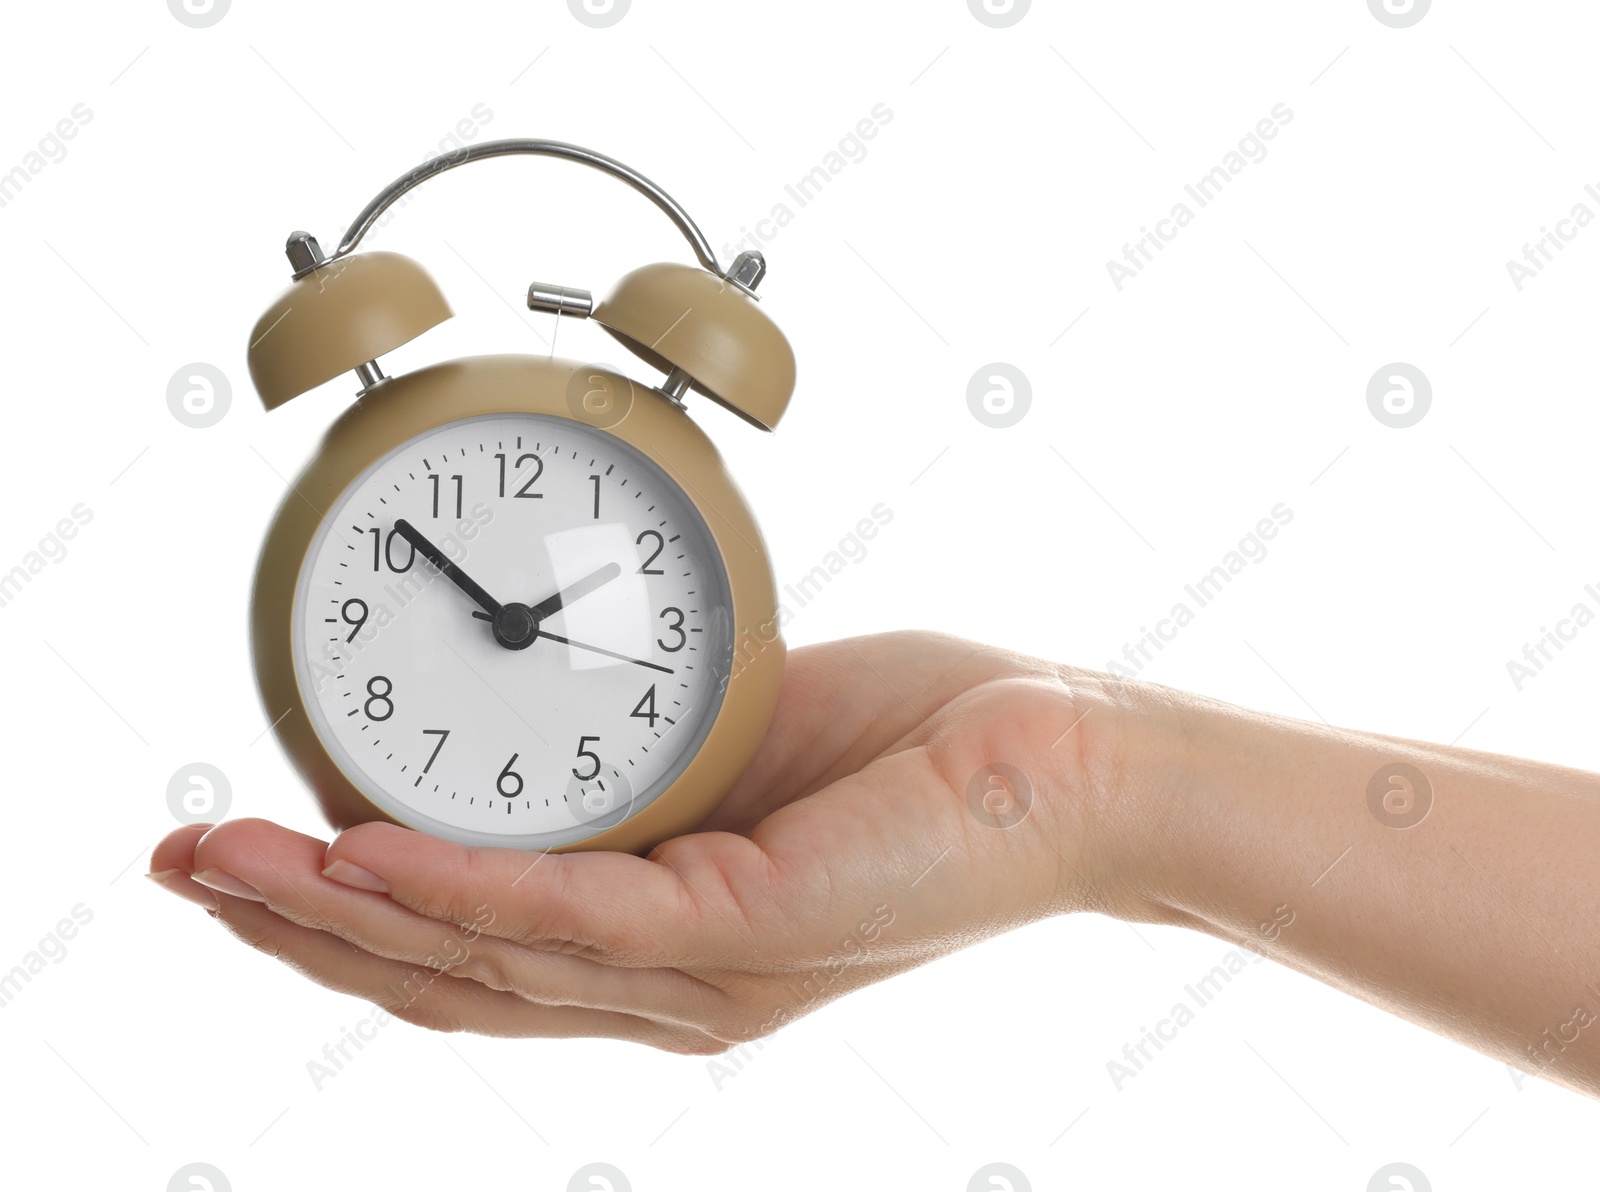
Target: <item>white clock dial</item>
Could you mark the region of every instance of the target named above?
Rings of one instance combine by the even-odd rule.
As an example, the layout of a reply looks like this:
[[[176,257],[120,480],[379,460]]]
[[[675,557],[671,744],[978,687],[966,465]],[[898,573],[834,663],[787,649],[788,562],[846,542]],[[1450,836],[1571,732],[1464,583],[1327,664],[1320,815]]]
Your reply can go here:
[[[544,415],[499,415],[444,424],[403,445],[370,468],[328,510],[303,564],[294,605],[295,670],[303,702],[328,753],[365,797],[403,823],[461,841],[544,849],[585,839],[638,811],[667,787],[696,753],[717,715],[732,659],[732,620],[726,571],[706,524],[683,491],[656,465],[619,439],[583,424]]]

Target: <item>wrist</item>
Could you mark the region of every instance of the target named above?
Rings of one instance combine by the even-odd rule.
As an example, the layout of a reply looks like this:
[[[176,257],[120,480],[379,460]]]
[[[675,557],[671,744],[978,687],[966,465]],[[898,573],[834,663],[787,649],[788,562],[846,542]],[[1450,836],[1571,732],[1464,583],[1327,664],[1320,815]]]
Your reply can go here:
[[[1187,909],[1207,845],[1195,838],[1199,826],[1190,803],[1197,783],[1211,782],[1208,759],[1226,755],[1232,708],[1164,687],[1097,672],[1062,667],[1062,680],[1081,719],[1072,733],[1049,749],[1049,761],[1056,784],[1070,791],[1075,814],[1057,821],[1058,845],[1073,861],[1061,902],[1062,909],[1090,909],[1131,921],[1197,926]]]
[[[1115,780],[1102,786],[1094,803],[1109,913],[1128,920],[1189,927],[1269,952],[1283,920],[1358,838],[1377,827],[1362,801],[1367,776],[1394,753],[1397,743],[1255,711],[1157,685],[1097,676],[1118,708]]]

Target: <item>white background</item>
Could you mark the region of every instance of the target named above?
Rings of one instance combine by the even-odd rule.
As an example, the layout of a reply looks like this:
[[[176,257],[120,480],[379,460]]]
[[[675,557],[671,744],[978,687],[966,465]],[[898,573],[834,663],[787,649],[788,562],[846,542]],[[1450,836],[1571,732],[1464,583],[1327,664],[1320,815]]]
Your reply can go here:
[[[373,192],[434,150],[479,103],[493,114],[471,137],[544,136],[589,145],[638,167],[682,200],[721,251],[881,103],[894,118],[769,244],[765,304],[795,344],[801,380],[789,417],[772,437],[697,403],[765,526],[780,583],[803,576],[879,501],[895,513],[868,553],[790,623],[793,643],[919,625],[1102,668],[1280,501],[1294,521],[1143,673],[1161,682],[1288,714],[1600,769],[1594,682],[1600,628],[1590,628],[1519,692],[1505,665],[1600,580],[1593,530],[1595,226],[1518,292],[1505,266],[1600,183],[1591,119],[1597,21],[1590,5],[1457,0],[1403,30],[1380,24],[1364,3],[1038,4],[1010,29],[986,28],[960,3],[636,3],[613,28],[586,28],[561,4],[236,3],[212,28],[186,28],[160,2],[9,6],[0,112],[0,172],[18,164],[80,102],[93,118],[0,212],[6,366],[0,572],[18,563],[79,502],[94,518],[0,615],[9,824],[0,970],[10,969],[80,902],[94,918],[0,1014],[9,1184],[162,1189],[184,1163],[214,1163],[234,1187],[562,1187],[584,1162],[615,1163],[637,1188],[963,1187],[982,1163],[1014,1163],[1036,1187],[1364,1188],[1383,1163],[1414,1163],[1437,1189],[1569,1186],[1592,1167],[1593,1106],[1265,962],[1250,968],[1120,1092],[1105,1067],[1228,949],[1212,938],[1082,917],[1032,927],[853,996],[781,1032],[718,1088],[705,1062],[607,1042],[511,1042],[432,1035],[395,1022],[318,1092],[305,1065],[371,1009],[310,986],[142,880],[149,848],[173,824],[164,791],[180,766],[208,761],[232,780],[232,811],[320,832],[316,808],[275,747],[255,697],[244,624],[254,552],[284,485],[354,390],[340,380],[266,417],[244,373],[247,331],[287,279],[281,241],[302,225],[330,244]],[[546,351],[552,321],[518,309],[530,279],[602,289],[635,264],[689,256],[666,219],[614,182],[560,162],[480,164],[430,184],[370,241],[417,256],[435,273],[459,317],[385,359],[390,372],[473,351]],[[1295,114],[1255,162],[1119,293],[1105,267],[1280,102]],[[981,425],[966,406],[968,378],[989,362],[1012,363],[1032,381],[1031,410],[1005,431]],[[1433,407],[1409,430],[1383,426],[1366,407],[1368,378],[1398,360],[1432,380]],[[218,366],[233,384],[228,415],[198,431],[168,413],[168,379],[192,361]],[[561,353],[630,364],[595,326],[564,323]]]

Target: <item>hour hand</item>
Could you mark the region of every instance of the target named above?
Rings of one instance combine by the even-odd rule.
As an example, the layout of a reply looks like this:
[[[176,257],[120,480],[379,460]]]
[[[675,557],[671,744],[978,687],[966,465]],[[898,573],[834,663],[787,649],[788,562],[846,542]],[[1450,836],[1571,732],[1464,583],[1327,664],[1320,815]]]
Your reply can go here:
[[[619,564],[612,562],[603,566],[564,589],[557,592],[529,609],[530,614],[536,622],[553,615],[566,606],[591,593],[620,575],[622,570]],[[473,613],[481,619],[492,620],[492,615]]]
[[[470,597],[484,610],[485,614],[473,613],[491,621],[501,612],[501,605],[441,552],[438,548],[405,519],[397,519],[394,524],[395,529],[413,548]]]

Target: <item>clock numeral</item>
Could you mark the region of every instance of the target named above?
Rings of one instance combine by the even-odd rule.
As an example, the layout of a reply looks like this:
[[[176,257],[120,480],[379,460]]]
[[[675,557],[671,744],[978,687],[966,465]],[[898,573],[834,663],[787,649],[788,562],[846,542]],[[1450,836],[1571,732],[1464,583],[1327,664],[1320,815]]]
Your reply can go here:
[[[630,717],[647,719],[649,727],[653,728],[655,721],[661,716],[656,711],[656,687],[653,683],[650,688],[640,700],[631,713]]]
[[[591,474],[588,478],[594,483],[593,506],[593,519],[598,520],[600,516],[600,489],[601,477],[597,474]]]
[[[379,528],[370,528],[367,532],[373,535],[373,544],[374,572],[379,571],[385,562],[391,572],[405,572],[410,570],[415,560],[415,549],[405,538],[400,539],[407,549],[407,555],[403,566],[395,563],[393,559],[393,544],[399,532],[391,529],[385,539]]]
[[[513,495],[517,498],[535,499],[542,498],[544,494],[529,491],[542,475],[543,467],[542,459],[537,454],[527,453],[516,458],[513,468],[519,472],[529,460],[535,464],[535,472]],[[506,497],[507,457],[504,453],[496,453],[495,457],[499,463],[499,480],[498,495],[502,498]]]
[[[461,519],[463,515],[463,476],[456,474],[448,477],[455,482],[456,490],[456,519]],[[432,501],[432,515],[436,520],[439,516],[440,475],[430,473],[428,478],[432,483],[433,488]]]
[[[369,616],[369,610],[365,601],[358,598],[352,598],[344,602],[341,607],[340,614],[343,621],[353,627],[346,639],[348,645],[359,632],[366,622]],[[358,610],[358,615],[352,616],[352,609]]]
[[[587,749],[587,743],[592,742],[598,743],[602,739],[598,736],[581,736],[578,747],[576,756],[580,758],[587,758],[591,764],[588,774],[580,773],[577,767],[573,767],[571,773],[580,781],[588,781],[598,776],[601,768],[601,762],[599,756]]]
[[[511,769],[520,754],[514,753],[500,773],[496,782],[496,789],[501,796],[510,799],[520,796],[524,788],[524,781],[521,775]],[[507,789],[508,780],[514,782],[514,788]]]
[[[423,735],[438,735],[439,739],[422,771],[423,774],[427,774],[447,740],[451,730],[439,730],[423,729]]]
[[[384,721],[390,718],[395,710],[392,698],[393,688],[392,682],[387,676],[377,675],[368,680],[366,688],[369,697],[362,706],[368,719],[374,721]],[[374,706],[381,704],[384,708],[382,715],[375,713]],[[383,683],[383,690],[379,691],[376,686]]]
[[[636,545],[643,545],[646,538],[653,538],[655,542],[655,548],[648,559],[641,566],[636,574],[653,575],[664,575],[664,570],[650,567],[664,550],[665,541],[662,535],[656,530],[647,530],[640,533],[636,540]]]
[[[667,626],[668,630],[677,634],[678,639],[675,644],[669,645],[658,637],[657,645],[662,649],[668,652],[677,652],[683,648],[687,640],[687,635],[683,628],[685,618],[682,610],[675,607],[669,607],[662,610],[658,617],[663,618],[675,616],[675,621]]]

